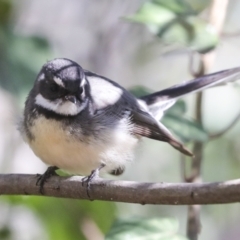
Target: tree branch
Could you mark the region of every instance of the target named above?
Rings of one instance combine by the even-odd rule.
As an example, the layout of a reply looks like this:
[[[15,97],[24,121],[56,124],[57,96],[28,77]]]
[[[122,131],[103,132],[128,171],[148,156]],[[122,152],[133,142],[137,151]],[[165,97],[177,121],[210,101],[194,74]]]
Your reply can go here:
[[[125,181],[118,181],[99,179],[95,179],[91,184],[90,197],[95,200],[103,200],[107,201],[146,204],[156,204],[179,205],[208,204],[230,203],[239,202],[240,200],[240,179],[230,181],[213,183],[145,183]],[[82,186],[81,177],[77,176],[71,177],[61,177],[55,176],[50,178],[44,187],[44,196],[78,199],[89,199],[86,191],[86,187]],[[0,195],[40,195],[39,188],[36,184],[37,175],[17,174],[0,174]]]

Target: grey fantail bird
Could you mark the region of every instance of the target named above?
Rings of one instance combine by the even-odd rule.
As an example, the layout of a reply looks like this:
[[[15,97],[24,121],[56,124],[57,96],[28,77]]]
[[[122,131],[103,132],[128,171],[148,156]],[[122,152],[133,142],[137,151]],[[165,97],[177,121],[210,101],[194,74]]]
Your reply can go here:
[[[165,110],[174,104],[177,98],[188,93],[199,91],[211,86],[235,79],[240,73],[240,67],[227,70],[207,75],[140,98],[135,97],[120,85],[107,78],[83,69],[80,65],[70,59],[59,58],[48,62],[43,66],[25,103],[24,118],[21,128],[24,138],[36,155],[44,162],[50,166],[46,172],[39,177],[38,181],[42,193],[45,180],[53,174],[59,168],[73,174],[85,175],[88,183],[101,170],[116,175],[121,174],[124,170],[126,162],[133,160],[134,149],[141,137],[145,137],[166,142],[185,155],[192,156],[191,152],[184,147],[159,120],[160,120]]]

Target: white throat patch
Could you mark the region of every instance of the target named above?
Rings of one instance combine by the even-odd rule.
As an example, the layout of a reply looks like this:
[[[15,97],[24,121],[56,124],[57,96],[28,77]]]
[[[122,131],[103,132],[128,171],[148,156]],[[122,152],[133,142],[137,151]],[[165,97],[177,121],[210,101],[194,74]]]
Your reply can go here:
[[[38,94],[35,99],[35,103],[40,106],[44,108],[52,111],[58,114],[65,115],[69,115],[73,116],[76,115],[82,111],[86,106],[86,102],[80,106],[69,101],[64,101],[60,99],[59,99],[52,101],[45,98],[40,94]]]

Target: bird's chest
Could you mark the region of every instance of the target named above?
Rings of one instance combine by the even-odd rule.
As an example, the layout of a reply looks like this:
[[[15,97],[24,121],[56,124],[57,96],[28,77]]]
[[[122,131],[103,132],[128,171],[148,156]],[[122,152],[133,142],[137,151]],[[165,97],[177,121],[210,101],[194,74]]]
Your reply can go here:
[[[131,136],[126,132],[121,132],[109,129],[102,130],[99,137],[95,136],[94,137],[86,136],[81,133],[81,127],[74,129],[64,126],[59,122],[55,120],[45,118],[42,116],[34,120],[30,130],[33,136],[33,140],[28,140],[29,145],[37,156],[48,165],[56,166],[69,172],[84,175],[90,174],[91,171],[99,167],[101,163],[105,163],[107,165],[106,170],[111,170],[120,165],[124,165],[124,163],[132,158],[133,148],[137,142],[137,139]]]
[[[43,161],[47,164],[52,166],[56,166],[67,171],[72,173],[87,174],[92,170],[98,167],[100,162],[99,158],[100,150],[97,145],[89,144],[89,137],[84,137],[80,136],[78,139],[73,133],[74,130],[69,127],[64,126],[59,122],[55,120],[49,119],[43,117],[39,117],[34,120],[30,129],[33,139],[28,141],[29,145],[37,156]],[[80,129],[76,129],[75,132],[79,135],[81,135]]]

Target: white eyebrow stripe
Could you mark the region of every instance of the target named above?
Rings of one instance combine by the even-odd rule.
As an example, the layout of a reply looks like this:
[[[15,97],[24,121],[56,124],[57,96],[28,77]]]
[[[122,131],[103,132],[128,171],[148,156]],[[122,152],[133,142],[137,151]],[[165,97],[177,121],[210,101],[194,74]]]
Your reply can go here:
[[[64,87],[65,87],[63,82],[62,79],[59,78],[54,76],[53,79],[57,85]]]
[[[86,83],[86,79],[84,77],[81,81],[80,87],[83,87]]]
[[[38,77],[38,81],[41,81],[45,79],[45,74],[43,73]]]

